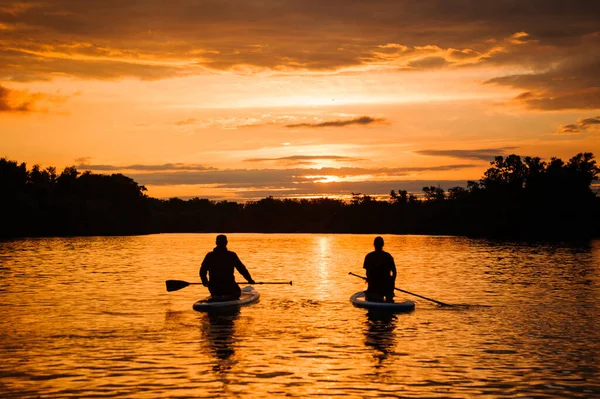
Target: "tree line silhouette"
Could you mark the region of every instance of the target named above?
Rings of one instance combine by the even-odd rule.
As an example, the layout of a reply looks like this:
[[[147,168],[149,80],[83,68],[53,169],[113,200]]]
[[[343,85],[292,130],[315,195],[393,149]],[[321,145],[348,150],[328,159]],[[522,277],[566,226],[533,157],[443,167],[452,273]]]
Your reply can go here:
[[[148,197],[144,186],[121,174],[94,174],[88,171],[81,173],[74,167],[67,167],[59,175],[53,166],[42,170],[37,164],[29,171],[26,164],[0,158],[0,207],[1,217],[0,238],[32,236],[119,235],[176,232],[353,233],[434,234],[499,237],[517,239],[543,238],[574,239],[600,236],[600,197],[592,185],[600,173],[592,153],[579,153],[566,163],[556,157],[545,163],[539,157],[497,156],[479,181],[469,181],[466,187],[453,187],[446,190],[439,186],[424,187],[422,195],[418,196],[405,190],[391,191],[388,200],[378,200],[369,195],[353,194],[350,201],[328,198],[306,199],[279,199],[271,197],[245,203],[194,198],[187,200],[173,198],[164,200]]]

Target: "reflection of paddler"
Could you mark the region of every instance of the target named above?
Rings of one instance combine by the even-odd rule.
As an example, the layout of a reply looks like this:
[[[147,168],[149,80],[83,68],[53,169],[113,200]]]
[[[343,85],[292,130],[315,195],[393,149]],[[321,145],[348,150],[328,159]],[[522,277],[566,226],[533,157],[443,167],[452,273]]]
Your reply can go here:
[[[381,353],[375,355],[379,361],[383,361],[387,356],[389,352],[392,352],[395,345],[395,337],[394,333],[397,317],[395,314],[387,312],[367,311],[367,317],[365,333],[365,345],[373,348],[377,350]]]
[[[205,336],[208,348],[219,361],[219,365],[215,366],[215,370],[225,370],[231,368],[230,357],[235,354],[234,345],[234,332],[235,322],[239,315],[239,309],[230,309],[232,310],[213,312],[207,312],[203,325],[203,335]]]

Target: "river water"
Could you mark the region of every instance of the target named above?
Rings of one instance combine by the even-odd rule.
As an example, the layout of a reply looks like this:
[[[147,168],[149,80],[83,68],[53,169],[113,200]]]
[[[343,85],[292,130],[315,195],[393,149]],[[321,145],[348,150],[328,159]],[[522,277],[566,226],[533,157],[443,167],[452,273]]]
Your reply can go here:
[[[256,281],[293,281],[293,285],[256,285],[261,294],[260,302],[227,314],[206,314],[193,311],[192,303],[208,294],[206,288],[195,284],[176,292],[166,292],[165,279],[178,279],[197,283],[199,263],[214,246],[215,234],[166,234],[149,236],[27,239],[0,243],[0,398],[128,397],[135,398],[281,397],[431,398],[500,397],[539,398],[600,397],[598,366],[600,343],[599,303],[600,240],[574,245],[529,244],[434,236],[385,236],[385,249],[394,256],[399,271],[397,287],[443,302],[465,306],[444,307],[400,292],[397,299],[415,299],[416,311],[405,314],[373,314],[352,306],[348,297],[365,288],[363,281],[347,273],[363,274],[362,261],[372,247],[373,235],[229,234],[229,249],[238,253]]]

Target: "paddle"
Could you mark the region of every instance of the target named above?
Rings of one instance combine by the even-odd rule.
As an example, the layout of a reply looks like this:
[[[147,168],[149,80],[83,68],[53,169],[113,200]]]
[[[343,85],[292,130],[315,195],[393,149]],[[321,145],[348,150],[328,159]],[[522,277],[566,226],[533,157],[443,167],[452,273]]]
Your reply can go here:
[[[439,301],[429,298],[423,296],[404,290],[394,287],[395,290],[409,294],[420,298],[434,302],[442,306],[455,306],[450,304],[449,304]],[[367,279],[368,278],[349,272],[349,274],[360,278],[366,281]]]
[[[202,285],[202,283],[196,282],[192,282],[192,283],[180,280],[166,280],[166,288],[168,292],[176,291],[184,288],[190,285]],[[287,284],[292,285],[292,281],[287,282],[255,282],[254,284],[260,285],[265,284]]]

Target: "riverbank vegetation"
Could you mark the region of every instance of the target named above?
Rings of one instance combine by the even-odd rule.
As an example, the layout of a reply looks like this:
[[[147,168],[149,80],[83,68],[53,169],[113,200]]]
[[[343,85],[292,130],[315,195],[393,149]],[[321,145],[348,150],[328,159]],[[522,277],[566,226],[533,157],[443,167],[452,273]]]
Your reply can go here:
[[[1,218],[0,237],[94,235],[124,235],[169,232],[253,232],[440,234],[511,238],[516,239],[542,238],[565,239],[600,237],[600,197],[592,186],[600,172],[592,153],[579,153],[567,162],[554,158],[547,162],[538,158],[513,155],[496,157],[479,181],[469,181],[466,187],[424,187],[422,193],[409,193],[405,190],[392,188],[388,200],[378,200],[368,195],[354,194],[350,201],[327,198],[309,199],[279,199],[271,197],[245,203],[196,198],[185,200],[174,198],[165,200],[148,197],[144,186],[121,174],[104,175],[78,171],[75,167],[67,167],[59,175],[53,166],[42,170],[37,165],[28,170],[27,164],[0,158],[0,214]]]

